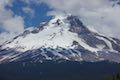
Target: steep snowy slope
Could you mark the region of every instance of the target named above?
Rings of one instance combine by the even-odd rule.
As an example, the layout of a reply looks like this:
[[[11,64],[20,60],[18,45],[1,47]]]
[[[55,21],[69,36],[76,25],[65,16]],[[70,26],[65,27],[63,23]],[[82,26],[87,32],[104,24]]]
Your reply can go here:
[[[120,41],[119,39],[107,37],[96,32],[91,31],[91,29],[88,29],[80,20],[77,16],[67,15],[69,16],[57,16],[50,21],[46,23],[44,23],[39,27],[32,30],[28,30],[24,31],[24,33],[19,35],[16,37],[11,41],[7,43],[6,43],[0,47],[0,60],[1,64],[2,62],[21,61],[26,61],[24,60],[32,61],[51,60],[58,60],[60,59],[78,61],[88,61],[92,62],[96,61],[107,60],[116,62],[120,62]]]

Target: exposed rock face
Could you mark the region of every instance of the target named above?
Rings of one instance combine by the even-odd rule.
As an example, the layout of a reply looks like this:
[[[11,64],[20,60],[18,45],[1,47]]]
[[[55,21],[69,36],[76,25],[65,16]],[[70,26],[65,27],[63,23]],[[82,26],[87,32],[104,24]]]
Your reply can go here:
[[[97,48],[97,45],[104,45],[104,49],[109,49],[108,45],[105,43],[105,41],[99,39],[93,34],[84,34],[86,35],[83,34],[79,36],[83,39],[84,39],[84,40],[88,45],[92,47]]]
[[[35,34],[39,32],[39,31],[38,27],[37,29],[33,30],[31,33]]]
[[[98,33],[93,32],[86,27],[78,17],[74,16],[70,16],[62,17],[63,16],[52,19],[51,21],[50,21],[41,25],[33,30],[29,31],[30,30],[23,31],[25,32],[21,34],[14,38],[13,39],[13,40],[8,42],[3,45],[0,46],[0,63],[9,62],[26,61],[39,62],[43,60],[63,60],[82,61],[86,61],[93,62],[98,61],[107,60],[120,63],[120,40],[118,39],[105,36]]]
[[[73,32],[80,34],[87,34],[91,32],[83,25],[83,24],[79,19],[78,17],[74,16],[70,16],[66,19],[69,21],[70,25],[70,31]]]

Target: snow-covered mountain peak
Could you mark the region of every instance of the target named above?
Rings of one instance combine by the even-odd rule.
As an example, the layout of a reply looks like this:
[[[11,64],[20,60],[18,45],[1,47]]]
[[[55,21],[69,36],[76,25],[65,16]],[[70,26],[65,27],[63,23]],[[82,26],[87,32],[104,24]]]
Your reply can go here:
[[[43,29],[41,30],[38,28],[37,28],[32,31],[26,30],[21,36],[17,36],[13,41],[9,43],[2,47],[5,48],[13,48],[17,50],[18,51],[24,51],[36,49],[43,47],[46,48],[54,48],[54,49],[58,47],[67,48],[74,48],[73,43],[75,41],[77,42],[87,49],[93,51],[97,51],[97,49],[95,48],[93,48],[88,45],[79,37],[78,38],[78,34],[82,32],[82,30],[85,30],[81,28],[84,28],[82,27],[86,28],[83,26],[82,22],[80,22],[79,18],[78,18],[75,16],[57,16],[51,20],[47,25],[43,26]]]
[[[62,20],[61,21],[65,19],[66,19],[67,16],[57,15],[55,15],[51,21],[49,22],[54,23],[58,20]]]
[[[66,16],[62,16],[60,15],[53,18],[53,19],[46,23],[42,23],[39,28],[33,28],[23,31],[25,32],[17,36],[11,41],[5,44],[0,47],[0,55],[2,55],[2,57],[0,57],[0,63],[1,61],[10,60],[18,60],[21,58],[25,58],[22,56],[30,55],[28,56],[34,57],[39,56],[36,58],[43,57],[39,60],[46,58],[45,59],[59,59],[76,60],[80,61],[82,60],[91,61],[108,60],[115,61],[119,59],[119,63],[120,61],[120,40],[115,38],[111,38],[100,34],[96,32],[92,32],[91,29],[88,29],[77,16],[70,15]],[[114,59],[113,57],[114,55],[115,57]],[[52,57],[50,56],[53,55]],[[20,57],[15,57],[18,56]]]

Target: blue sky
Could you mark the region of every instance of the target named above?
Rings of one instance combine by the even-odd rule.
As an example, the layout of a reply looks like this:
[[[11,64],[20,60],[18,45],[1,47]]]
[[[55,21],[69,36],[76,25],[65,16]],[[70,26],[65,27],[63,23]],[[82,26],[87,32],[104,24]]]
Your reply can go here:
[[[11,39],[21,33],[23,33],[26,28],[39,26],[40,23],[46,21],[46,22],[53,18],[51,17],[57,15],[65,14],[66,13],[74,15],[80,17],[82,22],[86,25],[86,27],[93,29],[101,33],[111,37],[111,36],[114,37],[120,38],[120,29],[120,5],[116,3],[120,2],[119,0],[80,0],[69,0],[71,1],[65,0],[0,0],[0,44],[6,41]],[[53,16],[49,16],[46,14],[52,15]]]
[[[30,27],[30,28],[39,27],[40,23],[42,22],[46,22],[50,20],[51,18],[52,20],[52,16],[48,16],[47,14],[48,12],[54,10],[51,8],[45,3],[41,2],[41,0],[0,0],[0,45],[4,43],[6,41],[10,40],[16,36],[22,33],[27,29]],[[40,2],[42,3],[37,3]]]
[[[17,15],[24,17],[25,25],[25,27],[32,27],[30,26],[35,27],[39,26],[40,23],[45,21],[49,21],[52,17],[53,16],[47,16],[47,12],[53,10],[51,9],[47,6],[47,5],[43,3],[39,4],[35,4],[35,3],[28,4],[19,0],[17,0],[13,2],[13,6],[11,7],[7,7],[7,8],[12,10],[16,16]],[[33,16],[28,13],[26,13],[22,10],[24,7],[28,7],[32,9],[33,11],[34,9],[34,16],[32,17],[30,16]]]

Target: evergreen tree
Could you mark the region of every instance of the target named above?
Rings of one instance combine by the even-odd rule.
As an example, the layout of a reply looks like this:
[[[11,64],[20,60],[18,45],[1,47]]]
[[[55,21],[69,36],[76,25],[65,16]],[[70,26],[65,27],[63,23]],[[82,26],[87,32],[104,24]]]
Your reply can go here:
[[[117,73],[116,78],[118,80],[120,80],[120,73]]]

